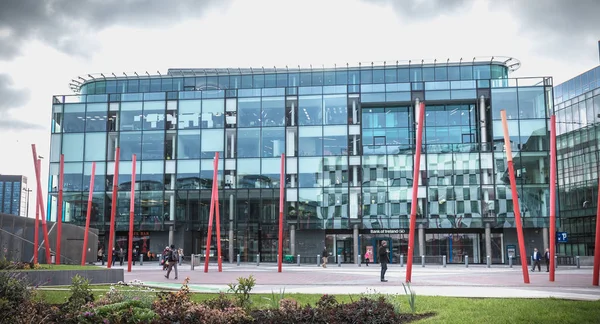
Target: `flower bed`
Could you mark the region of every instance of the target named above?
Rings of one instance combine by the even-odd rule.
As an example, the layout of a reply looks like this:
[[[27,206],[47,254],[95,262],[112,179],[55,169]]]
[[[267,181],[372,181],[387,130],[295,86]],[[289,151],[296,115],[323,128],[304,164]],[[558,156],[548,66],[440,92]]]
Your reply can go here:
[[[208,323],[391,323],[407,323],[426,317],[433,316],[433,314],[400,313],[397,305],[388,297],[380,295],[364,295],[358,300],[347,303],[338,303],[334,296],[325,295],[314,305],[300,305],[294,299],[285,298],[283,293],[270,299],[271,304],[266,307],[259,308],[252,304],[249,294],[255,282],[253,278],[239,278],[238,283],[230,285],[230,294],[220,294],[215,298],[201,302],[192,302],[187,277],[179,292],[158,292],[146,287],[139,280],[112,286],[106,294],[95,300],[87,280],[78,276],[73,277],[70,296],[63,304],[56,306],[49,305],[32,296],[35,292],[19,286],[19,280],[0,273],[0,294],[3,286],[16,286],[21,288],[11,291],[23,291],[23,294],[13,294],[6,298],[0,298],[0,311],[8,313],[5,319],[11,322],[62,323]]]

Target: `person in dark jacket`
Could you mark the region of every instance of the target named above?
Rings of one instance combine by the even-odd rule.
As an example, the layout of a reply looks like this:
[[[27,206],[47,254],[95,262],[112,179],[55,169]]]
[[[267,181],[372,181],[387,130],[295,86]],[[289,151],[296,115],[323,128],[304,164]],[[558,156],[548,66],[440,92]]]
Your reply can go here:
[[[383,241],[382,240],[380,248],[379,246],[378,256],[380,261],[381,267],[381,282],[386,282],[389,281],[385,279],[385,274],[387,270],[387,265],[389,262],[389,249],[387,246],[387,241]]]
[[[532,273],[533,271],[534,273],[536,265],[538,267],[538,271],[541,271],[541,267],[540,263],[541,259],[541,254],[538,252],[537,248],[534,248],[534,251],[532,255],[532,259],[533,263],[532,268]]]
[[[325,246],[322,252],[322,267],[325,268],[326,268],[326,266],[328,258],[328,253],[326,248]]]
[[[550,253],[548,248],[547,247],[544,255],[544,256],[546,264],[546,269],[548,270],[545,272],[549,272],[550,262]]]

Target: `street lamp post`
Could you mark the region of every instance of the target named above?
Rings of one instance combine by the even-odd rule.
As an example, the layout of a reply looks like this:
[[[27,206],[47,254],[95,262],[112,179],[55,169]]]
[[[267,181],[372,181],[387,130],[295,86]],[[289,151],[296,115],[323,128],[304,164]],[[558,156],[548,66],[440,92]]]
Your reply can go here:
[[[29,216],[29,200],[30,194],[32,191],[32,189],[27,188],[22,190],[27,192],[26,207],[26,218],[30,217]]]

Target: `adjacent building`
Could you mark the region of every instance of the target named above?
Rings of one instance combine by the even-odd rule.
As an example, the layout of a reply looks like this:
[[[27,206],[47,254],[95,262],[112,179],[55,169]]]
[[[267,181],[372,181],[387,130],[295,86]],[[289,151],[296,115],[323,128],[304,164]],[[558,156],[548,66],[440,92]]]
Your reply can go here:
[[[27,217],[28,210],[29,190],[27,183],[27,179],[25,176],[17,175],[4,175],[0,174],[0,213]]]
[[[109,227],[116,147],[120,148],[116,221],[116,245],[126,247],[131,185],[135,186],[135,244],[143,252],[161,252],[169,242],[184,248],[185,254],[205,252],[215,152],[220,152],[218,183],[224,259],[232,261],[237,253],[245,260],[276,261],[280,185],[285,185],[285,253],[302,256],[302,261],[312,262],[325,246],[345,262],[357,262],[357,256],[387,240],[395,263],[406,252],[409,235],[416,235],[417,254],[436,257],[448,255],[448,262],[461,263],[468,254],[471,262],[483,262],[488,254],[499,264],[518,252],[511,193],[499,110],[507,110],[527,251],[548,247],[549,193],[549,145],[548,118],[552,108],[552,77],[512,78],[510,73],[521,65],[515,58],[488,57],[469,60],[387,62],[317,68],[288,68],[170,69],[167,74],[127,73],[91,75],[73,80],[74,95],[54,95],[49,189],[50,219],[56,219],[59,159],[61,153],[65,156],[64,222],[84,224],[92,162],[97,162],[91,218],[92,226],[99,229],[101,244],[106,244]],[[418,201],[412,202],[413,165],[415,146],[415,107],[424,100],[426,105]],[[409,234],[409,215],[412,203],[418,204],[418,230]],[[135,184],[131,184],[131,160],[134,153],[138,158]],[[285,184],[280,183],[280,154],[285,153]]]
[[[600,74],[600,65],[555,87],[554,94],[554,101],[557,124],[557,156],[560,220],[559,231],[567,232],[568,242],[558,244],[558,252],[565,255],[580,256],[590,256],[594,254],[594,245],[597,207],[598,191],[600,136]]]

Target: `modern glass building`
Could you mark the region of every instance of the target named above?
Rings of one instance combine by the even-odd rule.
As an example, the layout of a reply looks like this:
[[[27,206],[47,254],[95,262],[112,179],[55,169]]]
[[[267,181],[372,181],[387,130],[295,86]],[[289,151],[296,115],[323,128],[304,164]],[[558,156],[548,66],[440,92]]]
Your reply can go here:
[[[91,75],[74,80],[71,85],[76,94],[53,97],[49,219],[56,218],[59,154],[65,154],[64,221],[82,224],[85,220],[91,163],[97,162],[91,221],[107,242],[116,147],[120,147],[116,233],[117,245],[127,246],[132,154],[138,155],[135,189],[135,241],[142,251],[160,252],[170,242],[182,247],[185,253],[204,253],[210,203],[214,154],[220,151],[219,184],[221,227],[225,261],[240,253],[242,260],[276,261],[281,153],[286,153],[285,198],[285,252],[312,263],[324,247],[347,262],[356,262],[360,253],[386,239],[390,243],[393,262],[407,251],[408,235],[416,235],[417,255],[448,256],[448,262],[462,262],[467,254],[473,262],[484,262],[486,254],[496,262],[507,262],[508,255],[516,252],[517,240],[500,117],[501,108],[507,112],[528,250],[548,246],[549,186],[549,138],[547,119],[552,108],[552,79],[548,77],[513,79],[509,74],[521,64],[514,58],[491,57],[468,60],[385,62],[327,68],[171,69],[166,74],[130,73]],[[415,139],[415,106],[423,100],[427,104],[417,202],[411,201]],[[409,214],[412,203],[418,203],[418,230],[409,234]]]
[[[568,242],[559,244],[559,253],[569,255],[590,256],[594,254],[594,246],[598,190],[600,135],[600,73],[600,65],[555,87],[554,95],[557,120],[557,160],[559,188],[560,230],[568,233]]]
[[[0,213],[27,217],[27,206],[29,197],[28,194],[27,179],[25,176],[17,175],[4,175],[0,174]]]

